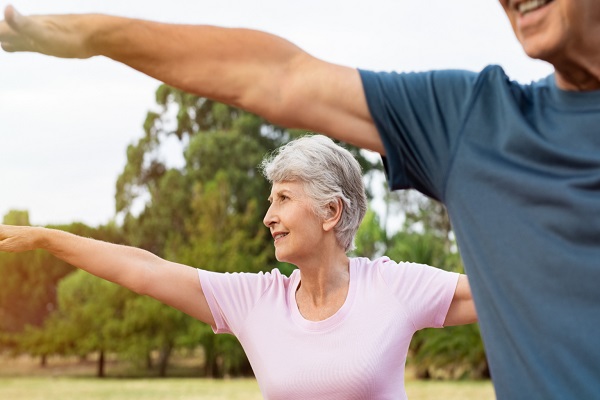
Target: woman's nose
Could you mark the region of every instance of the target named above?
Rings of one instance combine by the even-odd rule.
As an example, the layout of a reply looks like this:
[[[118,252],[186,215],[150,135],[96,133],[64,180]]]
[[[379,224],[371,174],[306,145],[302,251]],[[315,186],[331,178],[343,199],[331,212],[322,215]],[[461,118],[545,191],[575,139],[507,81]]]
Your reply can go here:
[[[274,214],[272,208],[272,204],[268,209],[263,219],[263,222],[266,227],[270,227],[271,225],[275,223],[275,219]]]

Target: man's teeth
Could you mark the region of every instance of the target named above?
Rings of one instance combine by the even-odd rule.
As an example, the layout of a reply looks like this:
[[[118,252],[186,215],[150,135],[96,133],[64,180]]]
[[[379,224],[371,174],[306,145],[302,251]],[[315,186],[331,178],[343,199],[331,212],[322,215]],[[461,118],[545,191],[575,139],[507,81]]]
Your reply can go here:
[[[543,6],[549,2],[549,0],[531,0],[519,4],[518,7],[518,11],[523,14],[527,13]]]
[[[275,241],[276,240],[285,236],[287,236],[287,233],[283,233],[285,234],[279,234],[274,237]]]

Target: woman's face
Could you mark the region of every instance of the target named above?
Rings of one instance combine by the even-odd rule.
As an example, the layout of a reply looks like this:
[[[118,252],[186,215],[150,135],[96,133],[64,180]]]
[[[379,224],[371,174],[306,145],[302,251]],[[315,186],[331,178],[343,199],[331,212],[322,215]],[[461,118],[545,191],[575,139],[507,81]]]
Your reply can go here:
[[[323,243],[322,238],[325,232],[323,228],[323,221],[314,213],[314,204],[311,198],[306,194],[303,182],[274,182],[269,199],[271,204],[264,218],[263,222],[269,229],[274,240],[275,254],[278,261],[300,265],[302,261],[319,254],[319,246]]]

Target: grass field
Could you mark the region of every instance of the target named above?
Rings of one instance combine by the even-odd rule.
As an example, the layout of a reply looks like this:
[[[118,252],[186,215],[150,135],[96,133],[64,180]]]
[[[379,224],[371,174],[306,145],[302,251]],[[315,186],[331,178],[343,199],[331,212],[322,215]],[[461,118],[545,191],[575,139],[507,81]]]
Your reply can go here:
[[[148,400],[252,400],[262,400],[261,395],[255,380],[249,379],[214,380],[187,378],[159,379],[117,379],[73,378],[19,377],[17,378],[0,378],[0,399],[21,400]]]
[[[19,377],[15,378],[0,378],[0,399],[15,400],[157,400],[262,400],[261,395],[255,380],[248,379],[211,380],[196,378],[148,379],[109,379],[80,378]],[[495,398],[491,384],[487,382],[449,382],[408,380],[406,386],[409,400],[491,400]]]
[[[109,377],[102,379],[92,377],[94,372],[94,361],[85,362],[65,360],[50,360],[49,365],[42,369],[34,360],[4,358],[0,356],[0,399],[7,400],[193,400],[261,400],[262,396],[254,379],[232,379],[214,380],[190,377],[186,378],[169,378],[159,379],[137,378],[120,378],[120,367],[118,363],[112,363],[107,366]],[[410,400],[495,400],[492,384],[488,381],[424,381],[408,378],[406,382],[406,390]]]

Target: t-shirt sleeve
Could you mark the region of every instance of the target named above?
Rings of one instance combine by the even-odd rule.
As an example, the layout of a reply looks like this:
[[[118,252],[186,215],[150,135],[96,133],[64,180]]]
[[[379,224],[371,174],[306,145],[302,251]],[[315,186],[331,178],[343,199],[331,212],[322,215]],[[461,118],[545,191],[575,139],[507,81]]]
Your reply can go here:
[[[384,162],[390,187],[394,189],[403,189],[414,188],[435,199],[442,200],[447,176],[472,96],[476,87],[477,73],[455,70],[435,71],[416,73],[399,73],[375,72],[359,70],[369,110],[378,130],[386,151]]]
[[[242,327],[246,317],[263,294],[274,280],[275,269],[272,273],[219,273],[198,269],[201,286],[216,324],[212,326],[214,333],[228,333],[236,335]]]
[[[406,262],[396,263],[384,257],[379,269],[384,280],[401,306],[407,313],[417,330],[429,327],[442,327],[454,295],[458,281],[459,274],[432,267],[428,265]]]

